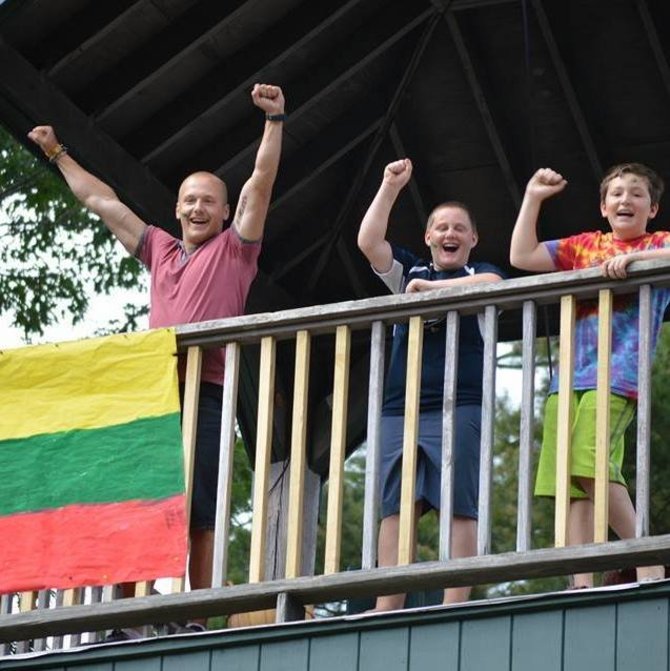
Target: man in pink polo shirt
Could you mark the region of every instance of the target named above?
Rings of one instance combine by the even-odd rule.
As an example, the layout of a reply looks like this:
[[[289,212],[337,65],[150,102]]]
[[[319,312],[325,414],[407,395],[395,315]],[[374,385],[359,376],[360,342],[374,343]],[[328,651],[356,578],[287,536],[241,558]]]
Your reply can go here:
[[[175,214],[182,228],[182,240],[175,238],[160,228],[146,224],[120,200],[109,186],[82,168],[68,153],[49,126],[37,126],[28,135],[58,167],[75,196],[90,210],[99,216],[130,254],[136,255],[149,269],[151,274],[150,327],[155,328],[242,315],[250,285],[256,274],[264,226],[280,158],[284,113],[284,98],[280,87],[256,83],[251,93],[253,103],[266,113],[266,124],[252,175],[242,187],[232,225],[222,230],[230,212],[226,185],[218,176],[207,172],[196,172],[186,178],[180,186]],[[193,589],[211,587],[213,547],[224,358],[222,349],[215,348],[204,352],[200,395],[191,525],[190,584]],[[183,380],[183,367],[180,361],[180,380]]]

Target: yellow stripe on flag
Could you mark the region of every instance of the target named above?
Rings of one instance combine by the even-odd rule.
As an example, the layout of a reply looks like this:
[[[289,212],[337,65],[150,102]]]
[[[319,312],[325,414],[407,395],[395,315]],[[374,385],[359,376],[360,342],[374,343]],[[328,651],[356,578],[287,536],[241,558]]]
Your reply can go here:
[[[97,428],[129,422],[144,417],[160,416],[179,411],[177,376],[176,337],[172,328],[71,342],[43,345],[0,351],[0,406],[2,413],[0,424],[0,440],[78,429]]]

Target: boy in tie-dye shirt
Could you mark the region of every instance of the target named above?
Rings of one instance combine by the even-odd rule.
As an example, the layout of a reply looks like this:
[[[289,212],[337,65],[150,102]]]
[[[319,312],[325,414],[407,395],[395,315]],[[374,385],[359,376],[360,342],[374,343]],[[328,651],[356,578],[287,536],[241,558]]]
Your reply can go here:
[[[521,269],[540,272],[569,270],[600,266],[604,275],[613,279],[626,278],[628,265],[633,261],[657,258],[670,259],[670,232],[647,233],[648,222],[656,216],[664,186],[659,176],[647,166],[635,163],[616,165],[608,171],[601,183],[600,194],[601,215],[608,220],[611,232],[592,231],[553,241],[538,242],[537,224],[542,202],[563,190],[567,183],[560,174],[548,168],[538,170],[529,181],[513,233],[510,254],[510,263]],[[595,398],[597,382],[597,303],[593,299],[578,302],[575,335],[575,347],[571,465],[571,499],[568,517],[568,543],[573,545],[593,542],[593,509],[595,458]],[[635,294],[615,297],[613,314],[610,406],[609,525],[621,539],[635,536],[635,512],[621,472],[624,432],[634,416],[637,396],[638,327],[639,311]],[[558,381],[553,378],[545,410],[544,434],[535,491],[537,495],[555,496],[557,391]],[[670,302],[670,288],[659,288],[652,291],[652,350],[656,344],[665,310]],[[665,577],[663,567],[638,567],[638,579],[656,579]],[[591,574],[574,575],[574,587],[591,587],[594,581]]]

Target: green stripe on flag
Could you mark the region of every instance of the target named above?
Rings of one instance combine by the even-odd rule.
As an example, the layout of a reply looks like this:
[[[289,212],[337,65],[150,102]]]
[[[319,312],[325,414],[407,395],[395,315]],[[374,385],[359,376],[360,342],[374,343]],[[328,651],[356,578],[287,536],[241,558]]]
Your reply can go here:
[[[155,499],[169,497],[184,491],[183,463],[179,412],[156,417],[143,418],[129,423],[88,430],[75,430],[0,441],[0,480],[4,494],[0,499],[0,515],[49,509],[74,504],[107,503],[139,499]]]

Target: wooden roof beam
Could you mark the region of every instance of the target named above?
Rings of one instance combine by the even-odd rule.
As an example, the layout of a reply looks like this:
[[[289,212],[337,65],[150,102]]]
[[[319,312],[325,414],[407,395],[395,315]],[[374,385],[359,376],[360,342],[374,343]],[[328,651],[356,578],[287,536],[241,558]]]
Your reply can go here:
[[[416,179],[416,174],[413,172],[409,182],[409,192],[417,217],[417,223],[422,235],[424,234],[427,217],[427,210]],[[389,128],[389,136],[397,158],[407,157],[407,153],[396,124],[394,121]]]
[[[540,28],[543,37],[568,105],[596,181],[599,183],[602,176],[603,170],[596,146],[589,130],[587,122],[578,100],[573,86],[554,37],[549,20],[544,10],[541,0],[531,0]]]
[[[662,81],[666,92],[670,97],[670,67],[664,51],[661,45],[654,21],[650,14],[649,9],[645,0],[636,0],[636,5],[652,51]]]
[[[427,22],[421,35],[418,40],[411,58],[389,104],[387,112],[381,126],[376,133],[374,137],[366,159],[352,183],[330,234],[332,238],[322,251],[320,256],[315,265],[307,285],[308,291],[313,291],[327,263],[331,250],[341,233],[342,228],[348,217],[366,176],[380,147],[386,138],[402,98],[417,69],[423,54],[433,34],[442,12],[435,11]]]
[[[341,72],[339,76],[333,78],[324,86],[320,88],[316,94],[297,107],[292,110],[287,125],[288,129],[304,115],[310,112],[326,98],[347,82],[354,75],[361,71],[399,42],[407,35],[419,26],[423,24],[434,14],[434,10],[429,8],[417,14],[414,19],[406,22],[399,28],[395,30],[365,56],[357,61],[353,66]],[[228,174],[234,171],[238,165],[250,161],[257,148],[257,138],[255,137],[253,142],[240,151],[215,170],[216,174]]]
[[[217,69],[198,81],[175,100],[174,110],[166,120],[157,117],[144,125],[148,128],[140,128],[129,139],[133,145],[137,141],[143,162],[159,160],[161,154],[197,135],[209,126],[219,126],[221,116],[226,108],[239,94],[241,90],[250,91],[254,83],[267,78],[270,72],[282,72],[287,66],[291,69],[290,59],[304,51],[309,44],[319,40],[326,32],[353,12],[364,0],[350,0],[335,11],[328,14],[311,29],[297,39],[290,31],[291,23],[295,23],[293,16],[288,15],[285,27],[280,22],[274,31],[277,35],[276,39],[269,42],[265,53],[260,53],[253,63],[249,63],[247,52],[240,52],[239,59],[246,59],[246,71],[234,66],[232,62],[223,63],[221,69],[227,73],[231,72],[235,79],[226,83],[226,92],[220,93],[222,73]],[[311,6],[314,11],[323,10],[320,4],[316,3]],[[254,71],[248,72],[250,66]]]
[[[171,233],[175,232],[174,204],[176,196],[154,177],[152,173],[130,156],[115,142],[90,121],[75,105],[43,77],[19,54],[0,37],[0,98],[21,111],[21,117],[29,120],[30,124],[49,123],[53,125],[61,140],[70,146],[71,151],[82,165],[110,185],[129,206],[144,220],[162,225],[171,224]],[[26,139],[25,135],[31,126],[25,128],[13,127],[12,132],[31,151],[39,153],[35,146]]]
[[[479,111],[510,196],[514,205],[518,209],[521,203],[520,189],[512,169],[497,126],[495,122],[485,94],[477,76],[476,70],[457,21],[452,12],[448,12],[444,17],[447,24],[454,44],[461,60],[462,65]]]
[[[117,65],[115,69],[109,72],[97,90],[89,95],[88,107],[90,111],[101,110],[95,114],[97,122],[103,123],[111,118],[113,114],[129,101],[161,78],[168,81],[175,66],[180,62],[201,52],[207,41],[224,31],[251,10],[245,0],[229,0],[225,3],[209,2],[206,10],[199,4],[194,6],[176,22],[168,25],[165,30],[155,36]],[[129,86],[125,85],[129,80],[133,81]],[[289,0],[281,0],[285,4]]]

